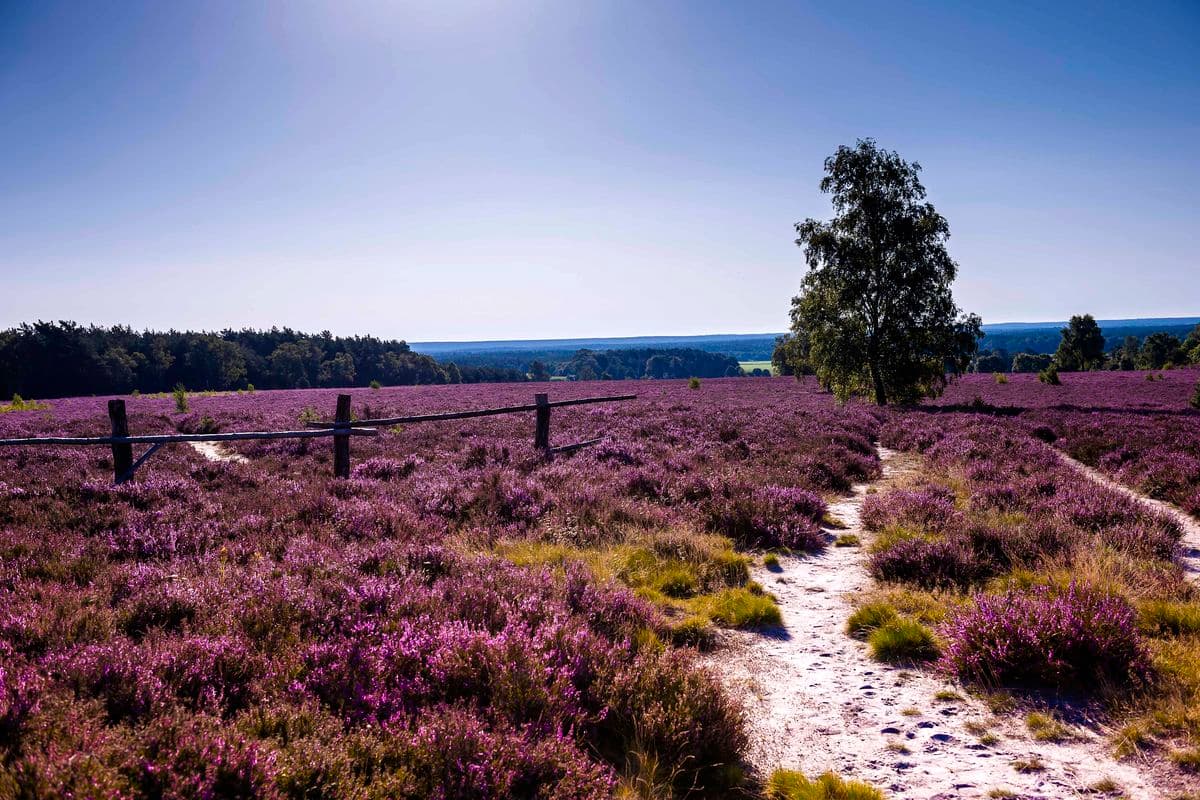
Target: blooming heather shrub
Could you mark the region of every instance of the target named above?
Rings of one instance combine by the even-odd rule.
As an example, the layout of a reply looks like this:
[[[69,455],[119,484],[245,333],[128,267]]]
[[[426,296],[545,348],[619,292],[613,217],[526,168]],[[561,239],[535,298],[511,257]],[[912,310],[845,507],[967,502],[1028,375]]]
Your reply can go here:
[[[399,480],[408,477],[419,467],[422,461],[419,457],[411,456],[403,461],[382,457],[368,459],[354,466],[353,471],[354,476],[376,480],[385,481]]]
[[[1049,506],[1053,513],[1065,520],[1083,529],[1094,532],[1113,527],[1133,524],[1144,512],[1137,502],[1123,495],[1090,481],[1076,481],[1061,483]]]
[[[825,512],[825,504],[815,493],[794,487],[770,486],[755,487],[737,483],[724,485],[709,501],[708,522],[711,529],[746,547],[786,547],[791,549],[811,551],[825,547],[825,538],[819,523]]]
[[[944,668],[964,679],[1006,685],[1088,689],[1106,685],[1127,686],[1129,682],[1149,676],[1149,659],[1136,630],[1136,613],[1123,599],[1074,582],[1065,589],[1057,592],[1045,587],[1011,591],[998,596],[980,595],[973,607],[958,614],[942,632],[947,641],[943,662]]]
[[[20,740],[21,730],[29,716],[37,710],[42,684],[40,679],[29,665],[23,663],[4,645],[0,643],[0,752],[13,747]]]
[[[175,714],[157,719],[140,734],[142,761],[132,779],[138,796],[204,800],[215,798],[268,800],[282,797],[276,786],[276,756],[261,745],[239,734],[221,727],[208,718]]]
[[[864,501],[861,514],[862,522],[868,529],[877,531],[892,526],[902,526],[909,529],[925,532],[946,532],[957,530],[962,524],[961,515],[955,507],[953,496],[941,487],[928,487],[915,490],[896,490],[884,493],[868,495]]]
[[[656,756],[662,770],[655,778],[668,780],[681,794],[693,789],[713,793],[729,787],[736,775],[730,775],[730,768],[738,763],[747,741],[741,708],[723,693],[718,682],[706,672],[689,669],[686,656],[678,651],[648,649],[639,653],[632,665],[620,668],[604,688],[609,714],[597,723],[599,745],[612,763],[624,764],[632,757]]]
[[[957,535],[945,539],[931,540],[917,537],[898,540],[885,549],[872,554],[869,564],[870,573],[878,580],[894,582],[908,583],[926,588],[965,588],[995,574],[995,565],[974,552],[966,536]]]

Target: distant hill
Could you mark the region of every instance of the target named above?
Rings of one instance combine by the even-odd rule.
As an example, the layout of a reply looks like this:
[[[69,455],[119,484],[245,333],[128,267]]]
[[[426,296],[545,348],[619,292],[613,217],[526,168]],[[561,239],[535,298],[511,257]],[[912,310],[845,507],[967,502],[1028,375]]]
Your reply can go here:
[[[410,344],[412,351],[462,365],[485,366],[525,369],[531,360],[557,362],[571,358],[576,351],[583,349],[598,351],[655,348],[688,348],[731,356],[739,361],[770,360],[777,332],[753,334],[722,334],[691,336],[658,336],[456,342],[415,342]],[[1057,347],[1064,321],[1047,322],[1017,322],[985,324],[981,350],[1002,349],[1014,352],[1052,353]],[[1200,321],[1200,317],[1174,317],[1170,318],[1142,318],[1098,321],[1106,337],[1108,349],[1116,349],[1127,335],[1142,337],[1161,330],[1183,338]]]

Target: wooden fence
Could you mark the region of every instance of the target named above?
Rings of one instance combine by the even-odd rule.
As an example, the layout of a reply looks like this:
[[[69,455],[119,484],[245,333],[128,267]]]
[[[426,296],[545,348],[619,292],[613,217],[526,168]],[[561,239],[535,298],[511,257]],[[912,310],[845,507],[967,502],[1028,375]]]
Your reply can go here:
[[[348,478],[350,474],[350,436],[378,436],[378,428],[412,423],[461,419],[516,413],[535,412],[534,446],[546,454],[571,452],[602,441],[601,437],[557,447],[549,446],[551,408],[597,403],[636,400],[636,394],[549,402],[547,394],[535,394],[535,404],[475,410],[356,421],[352,420],[350,394],[339,394],[333,422],[310,422],[306,430],[179,434],[130,435],[124,399],[108,400],[108,411],[112,432],[108,437],[35,437],[0,439],[0,446],[112,446],[114,482],[120,484],[130,479],[138,468],[164,444],[182,442],[213,442],[302,438],[333,438],[334,477]],[[149,444],[149,448],[135,461],[133,455],[133,444]]]

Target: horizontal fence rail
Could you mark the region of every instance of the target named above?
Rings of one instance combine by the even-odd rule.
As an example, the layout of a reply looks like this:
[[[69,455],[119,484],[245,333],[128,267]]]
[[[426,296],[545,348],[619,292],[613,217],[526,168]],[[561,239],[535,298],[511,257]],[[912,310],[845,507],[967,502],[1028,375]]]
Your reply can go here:
[[[342,435],[343,430],[350,436],[378,436],[378,430],[356,427],[346,429],[251,432],[236,432],[205,434],[181,434],[139,435],[119,437],[32,437],[0,440],[0,446],[39,445],[69,445],[158,444],[210,441],[216,442],[297,438],[318,438]]]
[[[423,422],[452,420],[537,411],[541,406],[535,404],[441,413],[353,421],[353,427],[382,427]],[[614,396],[587,398],[546,402],[546,406],[550,408],[598,403],[627,401],[636,399],[638,395],[619,395]],[[329,429],[345,426],[343,422],[309,422],[307,427]]]
[[[421,422],[476,418],[504,414],[536,412],[534,447],[548,456],[570,453],[603,441],[604,436],[557,447],[549,446],[551,408],[634,400],[638,395],[624,395],[550,401],[547,394],[538,393],[533,405],[526,405],[368,420],[352,420],[351,395],[338,395],[334,422],[310,422],[305,430],[178,434],[130,435],[124,400],[116,399],[108,401],[108,411],[112,428],[111,436],[87,437],[29,437],[0,439],[0,446],[111,446],[113,457],[114,482],[120,484],[130,479],[138,468],[165,444],[174,443],[246,441],[260,440],[333,438],[333,470],[335,477],[346,478],[350,476],[350,436],[379,436],[377,428]],[[149,448],[135,461],[132,450],[133,444],[149,444]]]

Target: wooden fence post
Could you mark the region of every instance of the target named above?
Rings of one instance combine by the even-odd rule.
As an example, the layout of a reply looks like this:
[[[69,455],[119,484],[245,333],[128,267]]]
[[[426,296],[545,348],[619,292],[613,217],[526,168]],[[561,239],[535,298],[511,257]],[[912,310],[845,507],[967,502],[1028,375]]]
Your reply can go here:
[[[345,478],[350,477],[350,436],[348,432],[333,435],[334,461],[334,477]],[[348,428],[351,422],[351,396],[347,394],[338,395],[335,418],[335,422]]]
[[[122,483],[133,466],[132,445],[128,443],[112,443],[112,448],[114,471],[114,482],[118,484]],[[113,437],[129,437],[129,431],[124,399],[110,399],[108,403],[108,411],[111,422]]]
[[[550,416],[551,410],[546,393],[539,393],[535,395],[536,413],[536,422],[534,444],[536,449],[549,450],[550,422]]]

